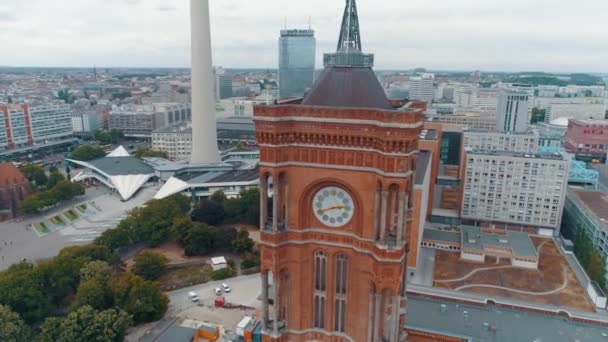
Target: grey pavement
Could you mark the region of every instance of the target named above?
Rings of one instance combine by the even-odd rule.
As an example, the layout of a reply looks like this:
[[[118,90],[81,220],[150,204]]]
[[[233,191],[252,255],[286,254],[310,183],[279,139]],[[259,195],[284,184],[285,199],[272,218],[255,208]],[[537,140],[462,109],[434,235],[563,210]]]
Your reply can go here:
[[[89,243],[108,229],[114,228],[120,220],[126,216],[127,212],[136,207],[144,204],[151,199],[157,189],[151,187],[142,189],[131,201],[121,202],[118,196],[108,191],[104,188],[87,188],[85,195],[41,215],[33,216],[0,223],[0,271],[6,269],[12,264],[25,259],[31,261],[46,259],[56,256],[60,250],[65,247]],[[40,238],[33,229],[32,224],[39,222],[58,214],[62,213],[68,209],[83,203],[93,203],[102,210],[91,216],[69,224],[59,230]]]
[[[433,286],[434,277],[435,259],[435,249],[420,247],[419,260],[419,266],[413,277],[408,277],[410,283],[426,286]]]

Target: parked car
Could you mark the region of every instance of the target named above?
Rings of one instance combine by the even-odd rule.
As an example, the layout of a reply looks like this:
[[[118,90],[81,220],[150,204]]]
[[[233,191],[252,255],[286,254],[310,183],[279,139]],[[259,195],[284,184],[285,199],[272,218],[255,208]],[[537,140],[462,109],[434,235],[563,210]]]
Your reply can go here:
[[[222,283],[220,286],[223,291],[224,292],[229,293],[227,292],[231,292],[231,288],[225,283]]]
[[[223,293],[221,288],[217,287],[214,289],[215,294],[217,295],[221,295]]]
[[[196,292],[194,292],[192,291],[188,293],[188,298],[193,302],[197,302],[198,300],[198,296]]]

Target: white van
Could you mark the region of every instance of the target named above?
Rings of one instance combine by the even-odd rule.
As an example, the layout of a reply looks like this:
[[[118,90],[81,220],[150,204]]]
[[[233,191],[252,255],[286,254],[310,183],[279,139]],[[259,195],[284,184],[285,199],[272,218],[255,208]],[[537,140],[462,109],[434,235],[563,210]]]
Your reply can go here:
[[[198,300],[198,296],[196,292],[191,291],[191,292],[188,293],[188,298],[193,302],[197,302]]]

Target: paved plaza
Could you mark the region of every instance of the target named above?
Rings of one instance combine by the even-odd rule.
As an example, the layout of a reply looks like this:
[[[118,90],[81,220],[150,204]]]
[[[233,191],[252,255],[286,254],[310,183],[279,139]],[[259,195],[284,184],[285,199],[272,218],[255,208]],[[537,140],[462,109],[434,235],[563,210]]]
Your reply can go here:
[[[128,202],[121,202],[119,197],[105,188],[88,188],[85,195],[62,205],[42,215],[33,216],[6,222],[0,223],[0,270],[4,270],[12,264],[24,259],[32,261],[53,257],[64,247],[89,243],[108,229],[114,228],[133,208],[143,205],[150,200],[158,189],[157,187],[145,187]],[[50,222],[50,219],[59,215],[64,218],[65,224],[49,233],[41,234],[33,226],[42,222]],[[95,209],[73,221],[65,219],[65,212],[74,209],[83,204]]]

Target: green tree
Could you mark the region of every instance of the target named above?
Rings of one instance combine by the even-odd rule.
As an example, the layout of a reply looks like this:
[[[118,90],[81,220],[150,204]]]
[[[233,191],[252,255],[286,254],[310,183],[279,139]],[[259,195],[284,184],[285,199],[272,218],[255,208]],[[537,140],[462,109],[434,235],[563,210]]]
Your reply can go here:
[[[222,224],[224,222],[225,214],[224,208],[222,204],[214,201],[208,200],[202,200],[195,208],[192,212],[192,219],[195,221],[205,223],[213,226]]]
[[[109,308],[112,304],[112,294],[106,283],[97,280],[94,278],[84,281],[82,281],[78,287],[76,294],[71,304],[71,308],[74,309],[84,306],[89,306],[97,310],[101,310]]]
[[[80,270],[80,280],[85,281],[93,279],[104,284],[107,284],[109,280],[114,276],[114,270],[107,261],[96,260],[86,263]]]
[[[124,138],[124,134],[122,130],[116,129],[111,129],[109,132],[110,139],[111,143],[112,143],[116,144],[120,142],[120,140]]]
[[[141,148],[136,150],[135,155],[136,157],[140,159],[145,158],[154,158],[154,157],[167,159],[168,157],[167,153],[166,152],[147,149],[141,149]]]
[[[213,248],[218,251],[231,252],[233,249],[233,243],[237,237],[238,233],[236,229],[232,227],[220,227],[216,228],[211,228],[214,235],[214,243]]]
[[[70,158],[75,160],[84,161],[88,161],[98,159],[104,157],[106,154],[101,147],[92,146],[88,145],[82,145],[77,148],[71,153]]]
[[[49,189],[54,187],[61,181],[65,180],[65,177],[62,175],[56,170],[53,172],[51,172],[47,182],[47,188],[49,188]]]
[[[227,267],[222,269],[214,271],[212,275],[212,279],[217,281],[219,280],[223,280],[228,278],[233,277],[237,274],[236,273],[231,267]]]
[[[258,189],[250,189],[248,190],[243,190],[240,194],[238,198],[228,199],[224,204],[227,218],[238,221],[255,225],[259,224],[259,206],[260,198]]]
[[[212,228],[203,224],[198,224],[193,227],[189,232],[186,237],[186,242],[184,245],[184,251],[187,256],[206,255],[211,251],[214,245],[214,233]]]
[[[211,195],[209,199],[214,202],[222,204],[227,200],[227,198],[224,192],[220,190],[218,190]]]
[[[142,251],[135,256],[134,261],[133,269],[133,273],[147,280],[156,280],[162,275],[165,270],[168,259],[164,255],[157,252],[149,251]]]
[[[546,113],[546,109],[532,108],[531,123],[533,124],[539,122],[544,122]]]
[[[186,243],[188,235],[193,227],[194,227],[195,223],[193,223],[190,217],[185,216],[179,217],[175,220],[171,229],[171,235],[172,239],[183,245]]]
[[[110,132],[101,130],[96,130],[94,133],[94,139],[98,142],[103,145],[107,145],[112,143],[112,137],[110,134]]]
[[[132,323],[131,317],[126,312],[112,309],[99,312],[88,306],[83,306],[71,312],[64,318],[52,317],[47,319],[41,328],[41,332],[37,340],[39,342],[61,342],[84,341],[115,342],[123,341],[128,328]]]
[[[28,342],[32,340],[33,334],[29,326],[26,325],[22,318],[8,307],[0,304],[0,341],[7,342]]]
[[[169,300],[165,293],[162,292],[156,282],[148,281],[136,275],[127,272],[118,277],[112,284],[112,291],[114,295],[114,303],[133,316],[133,319],[136,324],[158,320],[163,316],[167,309]]]
[[[605,281],[606,273],[606,260],[595,250],[593,250],[589,259],[589,263],[587,264],[586,269],[587,273],[592,280],[596,281],[601,288],[604,289],[606,288],[606,279]]]
[[[42,283],[41,275],[38,271],[32,264],[25,262],[12,265],[8,270],[0,273],[0,303],[7,305],[20,315],[26,322],[31,323],[35,322],[46,316],[51,307],[49,297]]]
[[[245,229],[241,229],[238,233],[236,239],[232,242],[232,246],[235,253],[243,253],[252,252],[253,248],[255,242],[249,237],[249,232]]]
[[[79,183],[75,183],[65,180],[60,180],[51,191],[52,191],[57,201],[63,201],[73,199],[73,198],[84,194],[84,188]]]
[[[45,172],[44,168],[38,165],[34,164],[28,164],[20,167],[20,170],[28,180],[38,187],[43,187],[47,185],[48,179]]]

